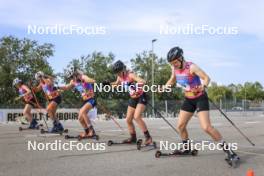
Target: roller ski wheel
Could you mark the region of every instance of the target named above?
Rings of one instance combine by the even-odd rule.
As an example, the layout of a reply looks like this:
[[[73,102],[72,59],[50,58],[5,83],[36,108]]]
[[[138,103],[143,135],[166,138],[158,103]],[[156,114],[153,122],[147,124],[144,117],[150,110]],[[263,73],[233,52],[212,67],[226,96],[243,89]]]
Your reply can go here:
[[[108,146],[114,145],[112,144],[115,143],[111,140],[110,139],[107,143]]]
[[[240,159],[237,155],[236,155],[228,157],[224,160],[228,163],[228,164],[230,167],[235,168],[239,165]]]
[[[157,150],[159,151],[156,151],[155,156],[155,158],[160,158],[161,154],[162,154],[161,151]]]
[[[142,150],[140,149],[145,148],[156,149],[157,147],[157,145],[155,141],[154,141],[150,144],[143,144],[143,140],[141,139],[139,139],[136,144],[137,144],[137,150]]]
[[[137,145],[137,149],[140,150],[141,150],[141,146],[143,141],[142,139],[139,139],[136,144]]]
[[[192,157],[193,156],[197,156],[198,152],[198,150],[194,150],[192,151],[191,152]]]

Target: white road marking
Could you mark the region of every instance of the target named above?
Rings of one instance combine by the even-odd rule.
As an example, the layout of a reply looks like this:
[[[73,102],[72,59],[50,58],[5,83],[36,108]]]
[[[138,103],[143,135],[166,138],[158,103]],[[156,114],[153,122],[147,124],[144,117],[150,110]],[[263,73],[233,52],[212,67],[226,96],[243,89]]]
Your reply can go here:
[[[164,126],[165,127],[161,127],[158,129],[170,129],[172,127],[168,127]]]
[[[31,138],[38,137],[38,135],[34,134],[27,134],[23,136],[26,138]]]
[[[245,124],[251,124],[260,123],[260,121],[246,121]]]
[[[118,129],[114,129],[112,130],[104,130],[100,132],[122,132],[122,130]]]

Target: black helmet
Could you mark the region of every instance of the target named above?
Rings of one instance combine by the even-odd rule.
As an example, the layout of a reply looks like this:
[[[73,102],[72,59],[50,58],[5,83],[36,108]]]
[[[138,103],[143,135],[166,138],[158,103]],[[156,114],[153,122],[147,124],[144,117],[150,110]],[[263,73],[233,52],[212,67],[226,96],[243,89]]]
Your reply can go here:
[[[183,57],[183,51],[180,47],[176,46],[178,47],[174,47],[170,49],[167,55],[167,61],[170,62],[181,57]]]
[[[122,61],[119,60],[115,62],[113,66],[113,72],[116,73],[117,73],[124,70],[126,67]]]

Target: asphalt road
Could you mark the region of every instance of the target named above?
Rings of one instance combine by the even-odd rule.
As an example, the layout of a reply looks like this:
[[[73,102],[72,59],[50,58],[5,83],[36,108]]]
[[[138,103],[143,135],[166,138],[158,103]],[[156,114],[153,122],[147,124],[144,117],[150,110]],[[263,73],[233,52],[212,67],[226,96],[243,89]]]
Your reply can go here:
[[[36,151],[28,150],[28,142],[44,143],[42,144],[53,143],[59,140],[62,144],[70,142],[59,135],[49,134],[42,134],[38,131],[26,131],[18,132],[18,123],[4,124],[0,124],[0,176],[27,176],[31,175],[44,176],[64,176],[81,175],[98,176],[105,175],[110,176],[129,175],[133,176],[137,175],[166,176],[172,175],[183,176],[244,176],[249,168],[253,169],[256,176],[264,175],[264,169],[263,165],[264,161],[264,116],[248,116],[246,117],[233,117],[232,119],[242,130],[245,133],[257,144],[253,147],[222,117],[216,117],[212,119],[213,125],[223,134],[225,141],[238,143],[238,148],[237,152],[241,159],[241,164],[236,168],[230,168],[228,164],[224,161],[225,156],[223,152],[215,150],[213,151],[205,150],[199,152],[198,156],[155,158],[155,150],[148,150],[138,151],[135,145],[109,146],[105,144],[108,140],[120,141],[128,136],[127,131],[120,131],[112,121],[95,121],[95,128],[100,137],[100,141],[86,140],[80,143],[85,144],[90,143],[89,146],[94,146],[93,150],[86,150],[78,151],[74,149],[70,151],[56,150],[58,151],[44,150],[40,150]],[[146,121],[154,140],[158,143],[159,148],[159,141],[169,141],[169,143],[175,143],[180,141],[179,138],[162,119],[147,119]],[[200,129],[198,118],[193,118],[188,127],[191,138],[195,140],[210,140],[209,136]],[[69,130],[69,134],[77,134],[82,130],[76,121],[68,121],[63,123]],[[125,120],[118,120],[122,127],[126,128]],[[142,133],[137,129],[139,138],[143,137]],[[171,123],[176,124],[176,119],[170,119]],[[106,150],[97,150],[99,148]]]

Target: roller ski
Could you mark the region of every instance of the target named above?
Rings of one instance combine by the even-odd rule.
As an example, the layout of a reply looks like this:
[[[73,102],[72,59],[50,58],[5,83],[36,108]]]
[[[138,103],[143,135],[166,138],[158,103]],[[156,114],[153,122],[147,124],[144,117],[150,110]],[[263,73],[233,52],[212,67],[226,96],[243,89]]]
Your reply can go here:
[[[170,153],[164,153],[158,150],[157,152],[156,150],[155,157],[158,158],[159,158],[163,156],[165,157],[169,157],[184,156],[189,156],[187,155],[192,156],[197,156],[198,152],[199,151],[195,149],[193,150],[176,150]]]
[[[37,119],[33,119],[29,126],[25,128],[26,127],[19,127],[19,131],[28,130],[39,130],[41,126],[42,128],[43,125],[42,124],[38,124],[36,120]]]
[[[43,126],[43,124],[41,124],[37,125],[37,126],[33,128],[29,127],[19,127],[19,131],[32,130],[39,130],[41,126],[42,128]]]
[[[136,145],[136,142],[129,142],[131,143],[127,142],[121,141],[122,142],[118,141],[109,140],[107,143],[108,146],[117,145]]]
[[[86,139],[90,139],[99,140],[99,136],[97,135],[90,136],[86,136],[76,135],[78,136],[65,135],[65,139],[78,139],[78,141],[80,141]]]
[[[137,150],[145,149],[150,150],[156,149],[157,147],[157,145],[155,141],[152,141],[152,140],[151,136],[148,140],[147,138],[143,144],[143,140],[141,139],[140,138],[137,142]]]
[[[68,129],[64,129],[63,131],[55,131],[51,129],[52,130],[47,130],[41,129],[40,133],[41,131],[41,134],[47,134],[45,133],[54,134],[58,134],[62,135],[64,133],[68,133]]]
[[[109,140],[107,144],[108,146],[117,145],[136,145],[137,144],[137,140],[136,135],[132,134],[131,137],[120,142],[116,142],[111,140]]]
[[[99,140],[99,136],[95,134],[91,136],[86,136],[88,135],[85,136],[79,135],[78,138],[79,141],[86,139],[93,139],[98,141]]]
[[[54,122],[53,125],[54,125],[52,129],[47,130],[41,129],[40,133],[41,131],[41,134],[49,133],[52,134],[58,134],[62,135],[64,133],[68,133],[68,129],[64,129],[61,123],[59,122]]]
[[[152,141],[152,138],[149,133],[148,130],[144,132],[145,140],[144,144],[142,139],[139,139],[137,142],[137,149],[140,150],[143,148],[145,148],[149,150],[156,149],[157,147],[156,142]]]
[[[88,128],[84,130],[85,131],[80,134],[81,135],[73,136],[67,135],[66,134],[65,139],[78,139],[80,141],[86,139],[90,139],[99,140],[99,136],[97,135],[96,134],[94,129],[93,126],[92,126],[88,127]]]

